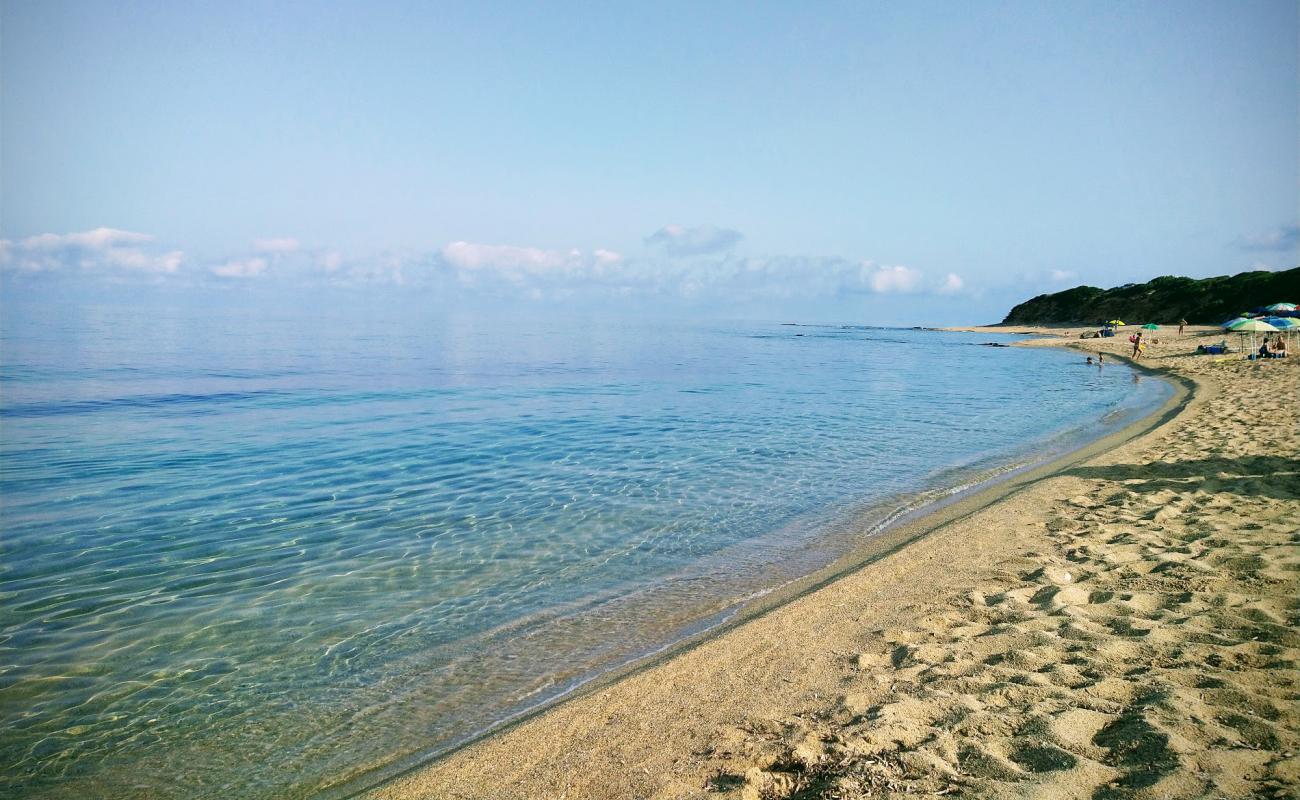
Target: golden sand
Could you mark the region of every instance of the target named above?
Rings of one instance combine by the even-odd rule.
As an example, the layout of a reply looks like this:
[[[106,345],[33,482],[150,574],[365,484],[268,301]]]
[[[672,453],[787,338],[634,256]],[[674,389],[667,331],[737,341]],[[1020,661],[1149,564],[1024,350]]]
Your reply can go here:
[[[1221,336],[1195,328],[1185,337],[1158,334],[1142,363],[1195,383],[1194,397],[1156,429],[1080,461],[1022,480],[995,502],[972,501],[944,513],[911,544],[692,648],[557,707],[368,792],[370,798],[829,798],[942,796],[1073,798],[1199,798],[1296,797],[1300,787],[1300,414],[1300,358],[1255,363],[1236,357],[1190,356],[1195,345]],[[1114,356],[1131,350],[1125,338],[1079,341],[1077,329],[1034,330],[1059,338],[1026,342],[1028,346],[1067,344]]]

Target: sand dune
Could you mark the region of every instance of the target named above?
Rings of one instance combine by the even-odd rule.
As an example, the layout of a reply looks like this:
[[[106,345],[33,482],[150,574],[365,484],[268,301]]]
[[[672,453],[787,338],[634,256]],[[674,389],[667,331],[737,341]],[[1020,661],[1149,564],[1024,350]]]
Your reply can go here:
[[[1297,797],[1300,777],[1300,358],[1263,363],[1188,354],[1198,337],[1163,337],[1144,362],[1196,381],[1195,397],[1179,415],[1147,435],[1033,481],[991,505],[971,507],[915,543],[663,663],[568,703],[372,791],[374,798],[836,798],[925,796],[1077,798]],[[1118,354],[1129,349],[1123,340],[1077,340],[1077,329],[1055,331],[1072,346]]]

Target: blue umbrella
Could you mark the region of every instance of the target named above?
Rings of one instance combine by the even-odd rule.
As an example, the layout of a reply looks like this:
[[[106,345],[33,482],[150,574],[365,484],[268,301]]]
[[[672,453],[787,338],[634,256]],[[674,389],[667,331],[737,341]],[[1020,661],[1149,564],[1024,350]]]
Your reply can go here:
[[[1287,341],[1290,343],[1292,332],[1300,328],[1300,319],[1285,317],[1266,317],[1261,320],[1272,325],[1286,334]]]

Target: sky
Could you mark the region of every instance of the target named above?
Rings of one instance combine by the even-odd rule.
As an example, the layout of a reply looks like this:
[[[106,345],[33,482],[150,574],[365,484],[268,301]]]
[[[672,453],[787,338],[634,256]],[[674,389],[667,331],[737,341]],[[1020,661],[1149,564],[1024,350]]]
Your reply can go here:
[[[80,2],[0,0],[0,302],[10,305],[66,296],[203,304],[414,303],[426,307],[563,315],[582,311],[888,324],[955,324],[997,321],[1015,301],[1084,283],[1107,287],[1173,273],[1198,277],[1300,265],[1300,5],[1281,2],[680,3]]]

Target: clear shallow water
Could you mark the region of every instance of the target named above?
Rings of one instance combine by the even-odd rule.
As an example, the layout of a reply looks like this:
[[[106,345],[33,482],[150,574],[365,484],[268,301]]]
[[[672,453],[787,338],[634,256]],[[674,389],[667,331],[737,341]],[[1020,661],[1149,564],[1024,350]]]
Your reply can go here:
[[[5,314],[0,359],[0,796],[299,797],[383,765],[447,747],[508,716],[554,698],[591,677],[725,619],[744,600],[829,563],[898,506],[922,494],[1060,446],[1061,434],[1102,432],[1162,403],[1169,388],[1118,365],[1088,369],[1074,353],[976,346],[990,335],[766,324],[636,325],[619,322],[523,323],[407,316],[268,317],[257,314],[66,309]]]

